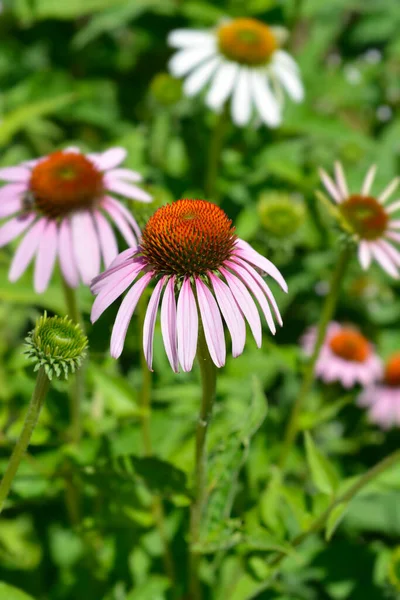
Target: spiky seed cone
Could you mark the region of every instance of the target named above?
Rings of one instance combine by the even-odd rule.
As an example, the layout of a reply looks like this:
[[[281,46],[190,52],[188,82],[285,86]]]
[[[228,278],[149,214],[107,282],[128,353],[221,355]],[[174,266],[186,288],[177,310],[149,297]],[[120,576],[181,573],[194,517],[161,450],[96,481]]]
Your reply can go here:
[[[37,371],[42,365],[50,381],[54,375],[59,378],[63,376],[67,379],[69,374],[75,372],[81,365],[87,353],[88,341],[80,326],[72,321],[67,317],[47,317],[46,313],[38,319],[35,327],[30,333],[26,339],[26,349],[24,353],[35,363],[34,371]]]

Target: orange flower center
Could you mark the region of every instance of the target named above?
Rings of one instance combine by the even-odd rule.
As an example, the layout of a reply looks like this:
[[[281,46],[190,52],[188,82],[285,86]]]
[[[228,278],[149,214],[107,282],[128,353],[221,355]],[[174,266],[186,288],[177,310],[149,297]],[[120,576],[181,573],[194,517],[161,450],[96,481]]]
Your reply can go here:
[[[158,274],[174,274],[179,276],[204,273],[217,269],[224,261],[230,257],[236,238],[231,221],[220,207],[207,201],[201,200],[182,199],[159,208],[150,218],[142,232],[141,249],[143,256],[147,258],[149,264]]]
[[[357,195],[351,195],[344,203],[340,205],[340,209],[343,215],[348,222],[355,233],[359,235],[362,239],[370,240],[374,240],[382,236],[386,228],[388,220],[388,215],[381,204],[373,197]]]
[[[65,152],[59,151],[51,154],[33,168],[30,181],[30,191],[33,196],[35,207],[49,217],[55,218],[77,210],[91,208],[103,191],[103,175],[84,155],[72,152]]]
[[[256,66],[266,64],[278,46],[277,40],[270,27],[257,20],[249,18],[239,18],[219,27],[217,34],[218,38],[218,43],[221,53],[229,59],[238,63],[251,66]]]
[[[367,339],[357,331],[350,328],[343,328],[331,338],[329,344],[332,351],[339,357],[349,361],[359,362],[361,363],[366,361],[370,354],[370,348]]]
[[[400,352],[393,354],[386,364],[384,378],[386,383],[391,386],[400,386]]]

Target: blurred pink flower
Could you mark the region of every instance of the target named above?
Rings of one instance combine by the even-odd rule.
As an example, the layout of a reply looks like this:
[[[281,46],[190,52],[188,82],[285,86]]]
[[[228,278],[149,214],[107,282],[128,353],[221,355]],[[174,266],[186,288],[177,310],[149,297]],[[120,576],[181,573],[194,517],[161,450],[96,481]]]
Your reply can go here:
[[[360,192],[350,193],[342,167],[340,163],[335,163],[335,181],[333,181],[325,171],[320,170],[321,179],[327,191],[331,197],[338,205],[339,211],[358,241],[358,253],[359,261],[363,269],[367,269],[374,258],[391,277],[399,278],[400,252],[392,243],[400,244],[400,219],[395,219],[391,216],[400,210],[400,200],[398,199],[385,206],[387,202],[398,186],[399,178],[394,178],[378,196],[372,195],[370,191],[373,183],[376,171],[375,165],[368,170]]]
[[[340,382],[343,387],[350,388],[358,384],[366,386],[374,382],[381,376],[382,370],[381,362],[375,353],[373,347],[363,335],[355,328],[348,326],[343,326],[335,322],[331,322],[328,327],[326,336],[317,361],[315,369],[316,375],[326,383]],[[302,345],[306,355],[311,355],[315,345],[317,333],[316,327],[311,327],[302,338]]]
[[[359,406],[368,408],[368,414],[370,421],[380,426],[384,429],[388,429],[394,426],[400,426],[400,352],[397,352],[389,358],[386,364],[382,380],[376,384],[372,385],[365,389],[359,397],[358,402]]]
[[[11,217],[0,228],[0,247],[4,246],[25,232],[25,234],[16,251],[10,267],[9,279],[14,282],[23,274],[35,256],[34,287],[36,292],[40,293],[46,290],[58,255],[62,275],[70,287],[76,287],[81,279],[86,285],[100,272],[101,258],[107,268],[118,253],[117,240],[107,216],[117,228],[130,246],[136,247],[140,230],[134,218],[122,203],[110,194],[116,194],[143,202],[150,202],[152,197],[134,184],[142,179],[135,171],[116,167],[125,159],[126,150],[116,147],[100,154],[82,154],[77,148],[70,148],[17,166],[0,169],[0,179],[8,183],[0,189],[0,218]]]
[[[282,322],[278,307],[270,289],[259,273],[260,270],[275,279],[283,290],[287,292],[287,285],[276,267],[235,235],[232,223],[219,207],[207,201],[186,199],[174,202],[157,210],[145,226],[139,248],[127,250],[121,253],[106,272],[95,278],[92,285],[93,293],[98,294],[93,306],[91,318],[94,323],[106,309],[133,284],[123,301],[117,315],[111,338],[111,355],[117,359],[121,354],[130,320],[140,297],[151,281],[157,282],[148,304],[144,323],[143,347],[148,367],[152,369],[154,327],[162,293],[161,310],[161,328],[165,349],[172,368],[177,373],[180,364],[184,371],[190,371],[197,351],[199,316],[212,361],[219,367],[225,364],[226,352],[222,314],[232,337],[232,354],[236,357],[242,353],[246,336],[245,318],[260,348],[262,333],[259,310],[252,296],[258,301],[271,331],[276,332],[270,304],[280,325]]]

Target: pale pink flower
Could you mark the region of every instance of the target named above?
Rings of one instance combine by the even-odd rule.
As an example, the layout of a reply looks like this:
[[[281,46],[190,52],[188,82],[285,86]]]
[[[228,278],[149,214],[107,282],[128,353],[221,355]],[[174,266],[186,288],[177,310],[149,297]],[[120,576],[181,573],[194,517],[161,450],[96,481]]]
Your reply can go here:
[[[344,326],[332,321],[328,326],[326,335],[318,357],[315,369],[316,376],[326,383],[340,382],[343,387],[350,388],[358,384],[365,386],[369,385],[378,379],[382,372],[381,362],[377,356],[371,343],[355,328],[348,325]],[[311,327],[302,338],[302,345],[306,355],[311,355],[315,346],[317,333],[317,328]]]
[[[152,197],[134,184],[142,179],[138,173],[124,168],[117,168],[127,155],[125,149],[116,147],[100,154],[82,154],[77,148],[71,148],[16,166],[0,169],[0,179],[8,183],[0,189],[0,218],[9,218],[0,228],[0,247],[4,246],[20,235],[25,234],[14,255],[9,272],[9,279],[14,282],[22,275],[35,256],[34,285],[36,292],[41,293],[47,288],[57,257],[63,277],[70,287],[76,287],[80,280],[87,284],[100,273],[102,260],[107,268],[118,253],[117,240],[110,222],[117,228],[131,247],[136,247],[140,232],[138,225],[130,212],[113,194],[144,202],[150,202]]]
[[[359,406],[368,408],[368,414],[370,421],[378,425],[384,429],[389,429],[395,426],[400,426],[400,352],[396,352],[386,363],[384,373],[381,380],[377,383],[365,389],[358,399]]]
[[[143,347],[148,367],[152,369],[154,330],[158,308],[161,301],[161,330],[167,356],[173,370],[177,372],[180,364],[183,371],[190,371],[196,354],[200,319],[211,358],[217,367],[224,366],[226,352],[222,314],[232,338],[232,354],[236,357],[242,353],[246,336],[245,320],[247,320],[258,347],[261,347],[262,331],[259,310],[255,298],[264,314],[271,332],[275,333],[273,312],[278,323],[283,324],[278,307],[269,287],[259,272],[263,272],[276,280],[283,290],[287,292],[287,285],[277,268],[248,244],[236,237],[232,223],[219,207],[207,201],[184,199],[158,209],[145,225],[138,250],[129,249],[120,254],[107,271],[93,280],[92,290],[97,296],[92,309],[92,323],[121,295],[130,288],[119,309],[111,336],[111,355],[117,359],[121,354],[130,320],[141,295],[152,281],[156,284],[149,301],[144,322]]]
[[[337,204],[342,217],[358,242],[358,253],[359,261],[363,269],[367,269],[374,259],[391,277],[399,278],[400,258],[400,253],[394,244],[400,244],[400,218],[396,219],[392,216],[400,211],[400,198],[388,203],[389,199],[398,186],[399,178],[394,178],[378,196],[370,194],[377,167],[373,166],[368,170],[360,192],[350,193],[341,164],[337,162],[335,166],[335,180],[331,179],[325,171],[320,170],[321,179],[328,193]]]

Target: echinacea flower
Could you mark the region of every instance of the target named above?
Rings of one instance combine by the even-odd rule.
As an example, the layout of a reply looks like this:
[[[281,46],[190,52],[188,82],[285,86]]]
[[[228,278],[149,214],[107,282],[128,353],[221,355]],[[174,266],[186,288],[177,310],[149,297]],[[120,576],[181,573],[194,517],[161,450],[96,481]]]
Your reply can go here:
[[[222,315],[232,337],[232,354],[236,357],[242,353],[246,336],[246,319],[259,348],[261,344],[262,332],[259,311],[254,299],[258,302],[271,331],[276,332],[270,305],[280,325],[282,321],[277,304],[268,285],[259,272],[263,272],[276,280],[283,290],[287,291],[286,283],[276,267],[244,241],[236,237],[232,223],[220,207],[205,200],[183,199],[159,208],[146,224],[137,250],[128,249],[118,256],[108,270],[93,280],[92,291],[97,295],[92,310],[91,319],[94,323],[115,300],[130,288],[119,309],[111,336],[111,355],[117,359],[121,354],[130,320],[141,295],[152,281],[156,284],[149,301],[144,322],[143,348],[148,366],[152,369],[154,331],[158,307],[161,300],[161,330],[167,356],[173,370],[177,372],[180,364],[184,371],[190,371],[196,354],[200,319],[211,358],[218,367],[224,366],[226,353]]]
[[[335,163],[335,181],[331,179],[325,171],[321,170],[320,173],[323,184],[333,200],[337,203],[340,215],[348,228],[358,242],[358,255],[360,264],[364,270],[369,267],[373,258],[391,277],[399,278],[400,252],[392,243],[400,244],[400,219],[394,219],[392,215],[400,210],[400,199],[388,204],[389,199],[398,186],[399,178],[394,178],[378,196],[371,195],[371,189],[377,168],[373,165],[367,172],[360,192],[350,193],[348,187],[341,163]]]
[[[218,113],[227,101],[232,96],[231,112],[234,123],[240,126],[246,125],[250,120],[254,110],[264,123],[272,127],[278,126],[282,119],[283,90],[295,101],[300,102],[303,98],[304,93],[297,64],[289,54],[280,48],[280,30],[253,18],[238,18],[225,21],[212,30],[177,29],[171,32],[168,37],[169,44],[178,50],[169,63],[170,72],[177,77],[187,76],[184,85],[184,92],[189,96],[194,96],[209,84],[206,100],[207,106]]]
[[[384,429],[388,429],[394,426],[400,426],[400,351],[390,357],[386,363],[383,375],[380,381],[375,384],[370,386],[363,391],[358,400],[359,406],[368,407],[368,414],[370,421],[380,426]]]
[[[14,255],[9,272],[9,279],[14,282],[23,274],[35,256],[34,285],[36,292],[41,293],[46,289],[52,274],[57,256],[63,277],[70,287],[76,287],[81,279],[86,285],[100,272],[101,258],[107,268],[118,253],[117,240],[109,221],[113,223],[131,247],[136,247],[140,232],[138,225],[130,212],[112,193],[143,202],[151,201],[150,195],[135,185],[142,178],[138,173],[124,168],[117,168],[127,155],[125,149],[116,147],[99,154],[82,154],[78,149],[72,148],[55,152],[42,158],[17,166],[0,169],[0,179],[8,183],[0,189],[0,218],[11,217],[0,229],[0,247],[4,246],[25,232],[25,234]]]
[[[332,321],[328,326],[326,335],[316,364],[315,371],[316,376],[326,383],[339,382],[344,388],[350,388],[358,384],[365,386],[369,385],[380,377],[382,370],[381,362],[377,356],[372,345],[358,330],[351,326],[344,326]],[[317,332],[313,326],[302,338],[302,345],[306,355],[311,355],[315,347]]]

